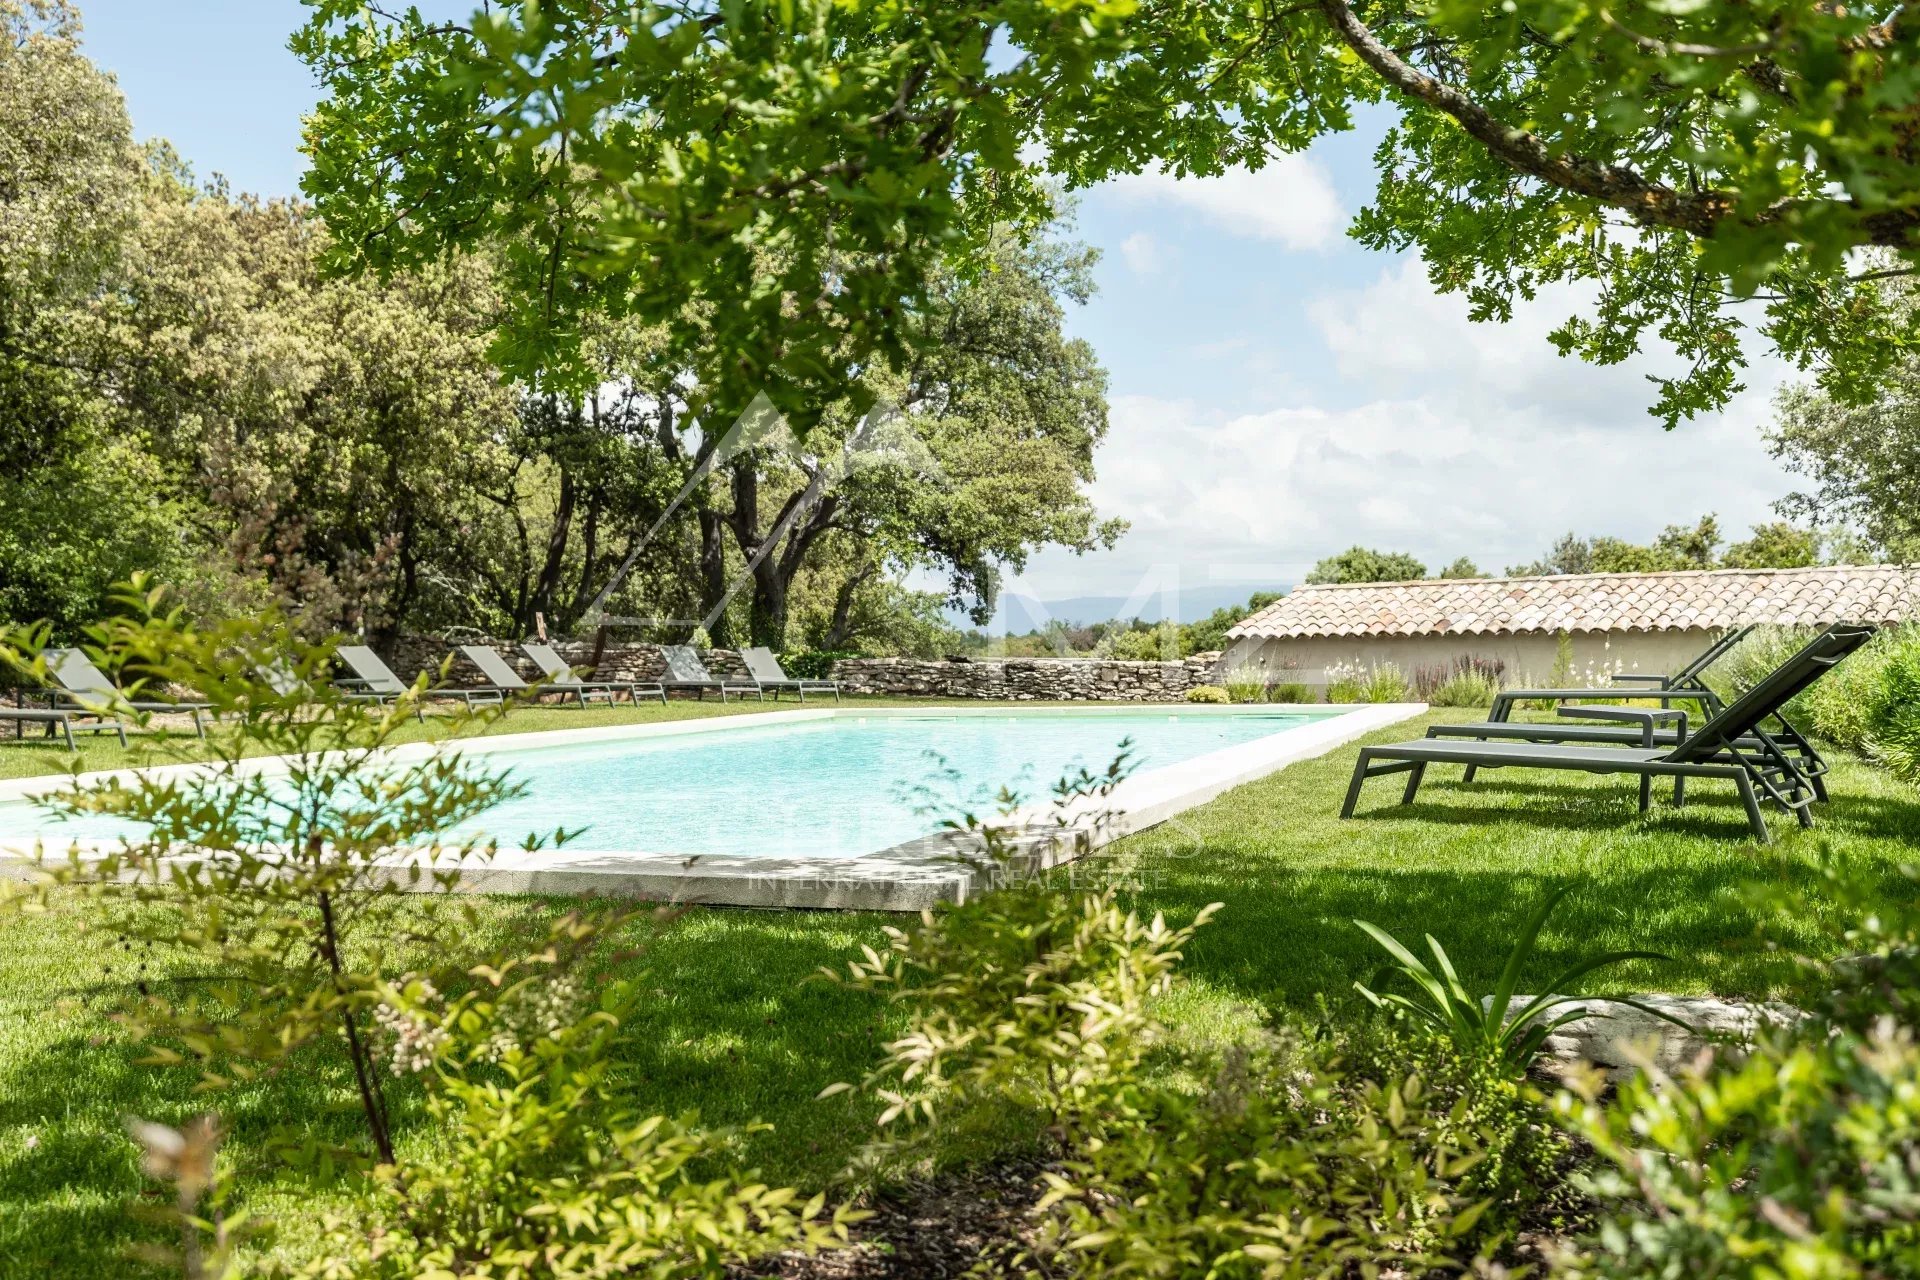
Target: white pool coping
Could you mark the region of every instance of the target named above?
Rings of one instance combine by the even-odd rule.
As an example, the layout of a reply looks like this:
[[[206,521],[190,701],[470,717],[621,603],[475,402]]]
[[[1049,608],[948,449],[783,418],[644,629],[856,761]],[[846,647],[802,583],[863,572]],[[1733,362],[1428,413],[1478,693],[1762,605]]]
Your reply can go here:
[[[1031,834],[1028,866],[1057,866],[1117,838],[1152,827],[1239,786],[1425,712],[1425,703],[1360,704],[1334,714],[1323,705],[1212,706],[1185,704],[1108,704],[1097,706],[837,706],[565,730],[550,730],[400,746],[388,753],[395,762],[417,761],[455,744],[463,755],[676,736],[830,720],[1137,716],[1162,712],[1179,717],[1314,712],[1316,721],[1128,777],[1104,799],[1083,801],[1063,813],[1050,805],[1028,805],[998,825]],[[543,850],[503,849],[485,863],[462,867],[452,887],[459,891],[509,894],[638,896],[680,903],[775,908],[916,911],[942,901],[965,901],[993,884],[995,873],[966,861],[967,845],[950,837],[930,836],[857,857],[780,858],[638,853],[565,847]],[[36,864],[36,839],[0,833],[0,874],[30,874]],[[65,774],[0,781],[0,802],[30,799],[57,789],[70,780]],[[80,774],[87,783],[181,774],[205,767],[183,764]],[[282,757],[246,761],[247,772],[272,773],[287,767]],[[395,883],[411,883],[414,860],[397,857],[390,862]],[[80,842],[81,854],[107,851],[107,842]]]

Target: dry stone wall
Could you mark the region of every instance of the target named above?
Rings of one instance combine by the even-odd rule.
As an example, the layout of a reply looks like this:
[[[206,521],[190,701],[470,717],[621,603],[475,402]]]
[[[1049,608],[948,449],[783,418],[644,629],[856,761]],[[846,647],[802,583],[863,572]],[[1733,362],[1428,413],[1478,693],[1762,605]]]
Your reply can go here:
[[[542,674],[519,650],[518,642],[463,635],[453,638],[411,635],[401,638],[388,664],[402,679],[410,681],[423,669],[436,673],[448,655],[455,655],[445,681],[455,687],[477,687],[489,683],[483,675],[457,651],[464,644],[489,644],[530,683]],[[667,670],[660,645],[648,643],[607,644],[595,665],[593,642],[558,640],[552,645],[563,659],[576,668],[593,667],[588,679],[645,682],[659,679]],[[708,670],[717,676],[746,676],[745,661],[733,650],[717,649],[701,653]]]
[[[1150,702],[1182,701],[1190,687],[1216,682],[1219,654],[1199,654],[1181,661],[1159,662],[1033,658],[977,659],[963,661],[904,658],[846,658],[835,664],[833,676],[848,693],[992,700],[1088,700]]]
[[[1217,682],[1220,654],[1209,653],[1169,662],[1037,658],[971,659],[963,661],[892,658],[843,659],[834,666],[833,676],[846,692],[905,697],[925,696],[955,699],[1162,702],[1183,701],[1188,688]],[[489,683],[473,665],[457,655],[459,644],[490,644],[530,683],[541,674],[520,653],[517,642],[468,636],[444,637],[409,635],[398,642],[388,664],[409,682],[423,669],[436,673],[449,654],[456,655],[445,680],[455,687],[476,687]],[[665,673],[660,645],[648,643],[607,644],[595,665],[592,640],[553,642],[560,655],[575,667],[593,667],[589,678],[614,681],[652,681]],[[746,676],[746,665],[735,650],[715,649],[701,655],[709,670],[717,675]]]

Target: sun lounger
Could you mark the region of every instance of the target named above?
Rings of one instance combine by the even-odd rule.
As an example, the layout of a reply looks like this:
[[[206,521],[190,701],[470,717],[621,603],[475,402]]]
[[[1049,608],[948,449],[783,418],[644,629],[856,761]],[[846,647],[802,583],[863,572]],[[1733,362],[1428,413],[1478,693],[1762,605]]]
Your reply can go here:
[[[1506,722],[1515,706],[1530,701],[1591,703],[1617,700],[1658,701],[1664,707],[1678,701],[1699,703],[1710,716],[1723,709],[1721,699],[1704,683],[1704,672],[1755,629],[1752,625],[1733,628],[1675,672],[1668,674],[1615,673],[1610,686],[1588,687],[1513,689],[1501,690],[1493,700],[1488,719],[1494,722]]]
[[[354,674],[350,677],[336,678],[336,683],[351,692],[376,695],[385,700],[396,699],[410,692],[411,687],[391,671],[372,649],[358,645],[342,645],[335,654]],[[501,690],[484,688],[466,689],[430,689],[423,690],[421,696],[428,699],[448,701],[460,700],[470,709],[476,704],[500,704],[504,702],[504,694]]]
[[[615,702],[614,690],[608,686],[579,683],[566,687],[548,686],[537,687],[526,682],[504,657],[490,647],[482,645],[462,645],[459,651],[485,675],[495,688],[509,694],[530,697],[553,693],[574,699],[584,709],[591,698],[600,698],[609,706]]]
[[[707,688],[719,690],[724,704],[729,692],[744,694],[750,692],[764,702],[764,695],[758,682],[742,677],[714,677],[689,645],[662,646],[662,653],[668,670],[660,683],[666,689],[691,689],[702,699]]]
[[[1771,840],[1760,804],[1762,795],[1794,814],[1802,826],[1811,826],[1815,790],[1790,753],[1763,727],[1782,707],[1869,639],[1874,628],[1844,624],[1830,627],[1730,705],[1671,746],[1611,746],[1582,743],[1510,741],[1458,741],[1436,738],[1361,748],[1340,816],[1351,817],[1366,779],[1391,774],[1408,773],[1402,804],[1412,803],[1429,764],[1452,763],[1478,768],[1507,767],[1568,770],[1600,774],[1625,773],[1640,778],[1640,811],[1647,811],[1654,777],[1675,779],[1674,803],[1683,803],[1687,778],[1733,781],[1757,841]],[[1637,722],[1645,734],[1669,717],[1666,709],[1600,708],[1622,722]]]
[[[521,646],[523,652],[541,671],[550,687],[567,691],[579,690],[583,692],[602,690],[613,692],[625,691],[631,700],[636,702],[639,696],[657,697],[664,704],[666,700],[665,690],[660,684],[619,681],[588,681],[581,678],[550,645],[524,641]]]
[[[81,650],[74,648],[51,648],[43,651],[47,669],[57,686],[53,691],[57,700],[85,712],[104,717],[126,713],[190,713],[198,737],[205,738],[205,714],[211,709],[208,703],[154,699],[131,699],[108,678]]]
[[[840,689],[836,682],[824,679],[795,679],[788,676],[774,654],[766,647],[753,647],[742,650],[742,656],[752,677],[761,689],[773,692],[777,701],[780,690],[793,690],[803,703],[807,692],[832,692],[836,702],[840,701]]]

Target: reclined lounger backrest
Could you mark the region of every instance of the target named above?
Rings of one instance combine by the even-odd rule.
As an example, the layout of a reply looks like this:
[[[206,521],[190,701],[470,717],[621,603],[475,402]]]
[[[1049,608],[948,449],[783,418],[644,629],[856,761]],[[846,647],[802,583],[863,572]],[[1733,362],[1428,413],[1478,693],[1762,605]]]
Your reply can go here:
[[[1707,721],[1671,754],[1677,763],[1709,758],[1758,729],[1764,722],[1872,637],[1876,628],[1870,625],[1842,623],[1831,625],[1718,714]]]

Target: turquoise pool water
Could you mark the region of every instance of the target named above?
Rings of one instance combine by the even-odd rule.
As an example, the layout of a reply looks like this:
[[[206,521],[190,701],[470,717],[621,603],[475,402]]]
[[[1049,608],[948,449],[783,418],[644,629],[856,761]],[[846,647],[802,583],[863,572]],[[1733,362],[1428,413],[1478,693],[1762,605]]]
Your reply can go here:
[[[1210,715],[1165,711],[1107,715],[856,717],[587,744],[535,746],[490,752],[482,758],[527,785],[527,795],[492,809],[476,826],[508,845],[532,831],[585,828],[569,847],[593,851],[762,857],[853,857],[937,831],[941,818],[969,811],[988,817],[1000,787],[1009,786],[1027,801],[1045,803],[1054,781],[1081,768],[1101,773],[1129,738],[1136,773],[1324,720],[1328,713],[1274,712]],[[97,819],[53,825],[45,814],[20,803],[0,803],[0,838],[43,833],[52,838],[111,837],[119,831]]]

